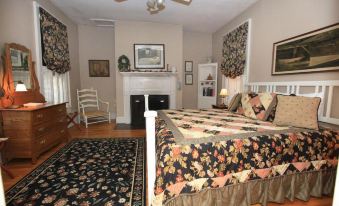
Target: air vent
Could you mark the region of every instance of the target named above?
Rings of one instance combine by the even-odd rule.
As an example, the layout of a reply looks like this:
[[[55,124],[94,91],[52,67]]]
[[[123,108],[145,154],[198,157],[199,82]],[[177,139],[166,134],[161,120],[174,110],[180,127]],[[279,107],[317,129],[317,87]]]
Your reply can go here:
[[[91,18],[93,19],[90,19],[90,21],[91,21],[98,27],[114,27],[114,24],[115,20],[109,19]]]

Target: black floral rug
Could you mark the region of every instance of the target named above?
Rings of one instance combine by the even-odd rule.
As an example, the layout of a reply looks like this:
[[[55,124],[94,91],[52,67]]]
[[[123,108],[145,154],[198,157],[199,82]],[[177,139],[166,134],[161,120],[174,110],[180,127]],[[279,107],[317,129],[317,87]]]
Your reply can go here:
[[[61,149],[6,192],[6,201],[8,206],[54,205],[57,206],[76,205],[83,206],[92,205],[109,206],[113,205],[134,206],[141,206],[145,205],[145,183],[144,138],[122,138],[120,139],[106,138],[104,139],[78,139],[71,142]]]

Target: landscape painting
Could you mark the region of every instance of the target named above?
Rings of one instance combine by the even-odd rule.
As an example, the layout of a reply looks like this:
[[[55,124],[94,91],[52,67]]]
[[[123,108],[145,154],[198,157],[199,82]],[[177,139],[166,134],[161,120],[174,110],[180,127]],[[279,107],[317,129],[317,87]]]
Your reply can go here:
[[[330,26],[285,40],[275,43],[273,47],[273,64],[272,73],[273,75],[299,73],[316,72],[334,70],[339,70],[339,24],[335,24]]]
[[[89,60],[89,76],[92,77],[109,77],[110,75],[110,73],[109,60]]]
[[[164,50],[164,45],[162,44],[135,44],[134,47],[134,61],[135,69],[165,69]]]

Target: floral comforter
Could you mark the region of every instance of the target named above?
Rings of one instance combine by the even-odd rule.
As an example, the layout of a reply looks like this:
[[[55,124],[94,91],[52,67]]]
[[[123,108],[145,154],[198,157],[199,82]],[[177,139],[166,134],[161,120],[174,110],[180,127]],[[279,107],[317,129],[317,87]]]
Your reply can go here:
[[[157,155],[157,167],[154,205],[165,205],[170,200],[180,195],[195,193],[210,188],[221,188],[229,185],[246,182],[252,180],[270,178],[300,172],[335,168],[337,164],[337,159],[339,152],[339,132],[322,129],[318,131],[310,130],[288,130],[282,128],[274,133],[263,131],[263,135],[256,129],[255,135],[229,138],[225,134],[225,139],[214,139],[208,142],[191,143],[178,141],[168,125],[173,123],[177,127],[190,129],[193,124],[212,125],[214,133],[210,129],[200,130],[198,137],[204,139],[212,134],[216,135],[228,124],[244,118],[229,112],[221,110],[174,110],[164,112],[168,116],[164,118],[163,113],[156,121]],[[268,127],[274,127],[270,122],[261,123],[247,118],[248,124],[264,124]],[[212,124],[210,120],[220,116],[222,114],[223,125],[216,122]],[[254,131],[246,126],[238,127],[237,133],[244,131]],[[188,139],[195,139],[194,136],[187,135]],[[196,118],[201,119],[197,123]]]

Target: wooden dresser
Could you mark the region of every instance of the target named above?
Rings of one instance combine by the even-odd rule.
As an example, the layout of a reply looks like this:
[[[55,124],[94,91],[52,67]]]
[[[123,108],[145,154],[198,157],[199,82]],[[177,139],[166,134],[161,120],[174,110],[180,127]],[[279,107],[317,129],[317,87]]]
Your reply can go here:
[[[39,155],[60,143],[63,141],[67,141],[69,136],[67,128],[66,109],[66,103],[59,104],[47,104],[37,107],[24,107],[17,109],[1,109],[3,124],[4,135],[9,138],[6,147],[6,159],[19,158],[31,158],[34,164],[39,156]]]

